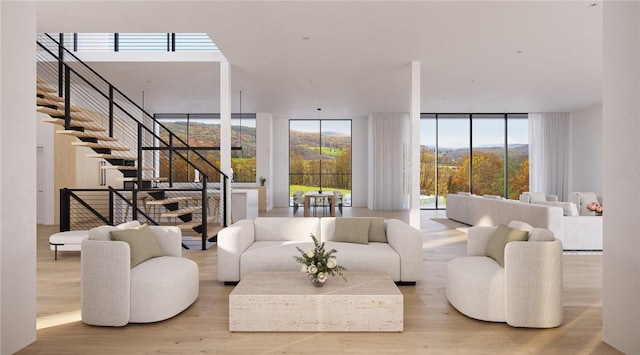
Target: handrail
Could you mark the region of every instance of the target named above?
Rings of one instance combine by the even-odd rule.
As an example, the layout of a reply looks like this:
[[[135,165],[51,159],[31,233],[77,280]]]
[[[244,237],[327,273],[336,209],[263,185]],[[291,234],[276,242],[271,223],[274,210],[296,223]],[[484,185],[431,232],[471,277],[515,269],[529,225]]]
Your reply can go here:
[[[62,47],[65,53],[70,55],[88,70],[106,83],[111,88],[118,93],[131,104],[141,111],[144,115],[152,120],[156,124],[167,131],[173,137],[177,138],[178,142],[182,144],[186,147],[190,147],[186,142],[172,132],[164,125],[147,112],[136,103],[114,86],[107,80],[67,49]],[[195,149],[191,147],[191,151],[204,162],[224,177],[224,179],[228,179],[230,177],[212,164]],[[109,101],[110,97],[97,88],[75,70],[69,66],[70,70],[74,72],[74,74],[81,78]],[[134,117],[118,103],[113,102],[120,110],[127,114],[130,118],[143,125],[147,131],[155,136],[155,133],[153,132],[136,118]],[[55,58],[59,60],[59,58],[38,41],[39,45]],[[61,45],[52,36],[47,33],[44,33],[49,39],[59,46]],[[191,167],[198,168],[191,163]],[[159,140],[161,138],[156,136]]]

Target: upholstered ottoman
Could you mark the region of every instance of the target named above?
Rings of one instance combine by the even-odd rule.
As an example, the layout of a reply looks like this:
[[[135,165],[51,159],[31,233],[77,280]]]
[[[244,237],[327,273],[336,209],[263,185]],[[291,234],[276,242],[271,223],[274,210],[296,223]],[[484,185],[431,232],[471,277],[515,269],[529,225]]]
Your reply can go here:
[[[82,240],[88,237],[88,230],[78,230],[76,231],[68,231],[56,233],[50,236],[49,239],[50,249],[54,251],[54,257],[57,261],[57,255],[58,251],[81,251],[81,244]]]

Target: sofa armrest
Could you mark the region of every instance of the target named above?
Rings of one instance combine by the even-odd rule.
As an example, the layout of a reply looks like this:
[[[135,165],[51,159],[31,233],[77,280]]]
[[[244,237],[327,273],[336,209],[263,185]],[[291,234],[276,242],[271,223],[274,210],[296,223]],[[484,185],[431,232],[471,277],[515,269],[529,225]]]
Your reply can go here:
[[[540,242],[509,242],[505,248],[505,315],[507,323],[513,326],[520,327],[547,328],[559,326],[562,322],[563,317],[562,302],[562,243],[556,239],[554,241]]]
[[[123,326],[129,323],[130,315],[130,251],[128,243],[120,241],[103,241],[84,239],[81,245],[81,317],[83,322],[87,324],[105,326]]]
[[[218,255],[217,266],[218,270],[217,273],[219,281],[228,281],[233,282],[240,281],[240,258],[242,254],[255,240],[255,230],[253,220],[245,219],[237,222],[219,232],[217,240],[217,249]]]
[[[468,230],[467,239],[467,256],[486,256],[486,249],[490,239],[492,235],[495,231],[497,227],[489,226],[478,226],[474,227],[470,227]]]
[[[422,279],[423,271],[423,242],[421,232],[408,224],[400,220],[394,219],[388,219],[386,222],[386,232],[388,244],[400,255],[400,281],[407,282],[414,282]]]
[[[160,247],[163,251],[166,256],[174,256],[178,257],[182,256],[182,236],[181,231],[178,227],[174,226],[151,226],[149,227],[157,241]]]
[[[546,201],[554,202],[558,202],[559,200],[558,201],[558,196],[554,195],[545,195],[546,199]]]

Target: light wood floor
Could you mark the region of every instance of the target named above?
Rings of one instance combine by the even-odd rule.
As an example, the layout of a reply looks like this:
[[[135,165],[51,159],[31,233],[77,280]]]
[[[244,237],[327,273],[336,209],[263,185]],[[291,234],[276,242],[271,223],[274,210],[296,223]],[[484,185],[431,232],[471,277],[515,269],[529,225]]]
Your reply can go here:
[[[56,226],[38,226],[37,300],[37,340],[18,354],[146,354],[150,353],[173,354],[343,354],[347,353],[412,354],[620,354],[616,350],[601,341],[601,317],[602,257],[597,255],[564,255],[564,322],[560,328],[539,330],[513,328],[505,324],[478,321],[463,316],[448,304],[444,291],[444,270],[448,260],[465,254],[466,234],[455,228],[462,226],[444,219],[444,212],[422,211],[421,222],[424,239],[424,279],[415,286],[400,286],[404,299],[404,333],[229,333],[228,328],[228,296],[233,288],[216,281],[216,247],[206,251],[185,251],[184,256],[194,260],[200,265],[200,297],[190,308],[172,319],[152,324],[133,324],[120,328],[93,327],[80,322],[80,252],[61,252],[58,261],[54,261],[53,252],[48,249],[48,236],[58,230]],[[376,215],[407,220],[407,215],[397,212],[372,212],[365,209],[345,208],[345,215],[361,216]],[[291,209],[275,209],[264,215],[275,216],[291,215]]]

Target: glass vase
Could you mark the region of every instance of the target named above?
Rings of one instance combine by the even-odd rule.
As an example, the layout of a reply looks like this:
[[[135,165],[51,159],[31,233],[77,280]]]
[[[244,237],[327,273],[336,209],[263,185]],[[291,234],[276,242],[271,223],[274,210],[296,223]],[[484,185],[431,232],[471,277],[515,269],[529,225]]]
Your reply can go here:
[[[319,281],[317,278],[312,278],[311,281],[313,285],[313,286],[318,287],[322,287],[324,286],[324,282]]]

